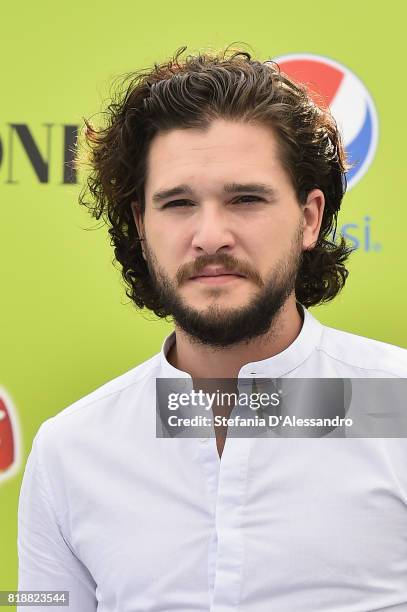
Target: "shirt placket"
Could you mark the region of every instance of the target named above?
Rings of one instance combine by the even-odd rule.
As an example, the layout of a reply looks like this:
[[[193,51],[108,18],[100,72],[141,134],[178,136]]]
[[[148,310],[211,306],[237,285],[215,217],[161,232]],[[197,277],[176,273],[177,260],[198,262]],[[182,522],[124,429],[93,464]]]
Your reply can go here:
[[[244,555],[244,544],[242,528],[242,523],[245,504],[249,454],[252,440],[247,438],[227,438],[220,462],[214,437],[206,440],[200,440],[201,458],[207,479],[208,489],[212,504],[214,525],[209,544],[208,557],[208,580],[210,592],[210,612],[230,612],[238,609],[241,591]]]

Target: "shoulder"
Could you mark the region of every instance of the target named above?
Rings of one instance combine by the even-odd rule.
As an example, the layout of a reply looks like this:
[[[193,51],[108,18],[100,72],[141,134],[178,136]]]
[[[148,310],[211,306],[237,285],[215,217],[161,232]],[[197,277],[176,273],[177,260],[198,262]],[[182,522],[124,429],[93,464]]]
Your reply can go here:
[[[148,385],[155,380],[160,368],[160,353],[148,360],[104,384],[68,406],[57,414],[42,423],[35,437],[35,441],[62,440],[69,438],[71,434],[75,433],[75,437],[86,431],[88,435],[115,419],[120,418],[120,405],[127,411],[130,405],[129,398],[132,402],[145,393],[146,384]]]
[[[370,373],[379,377],[407,377],[407,350],[401,347],[334,328],[333,327],[323,326],[323,332],[321,335],[318,350],[327,356],[351,367]]]

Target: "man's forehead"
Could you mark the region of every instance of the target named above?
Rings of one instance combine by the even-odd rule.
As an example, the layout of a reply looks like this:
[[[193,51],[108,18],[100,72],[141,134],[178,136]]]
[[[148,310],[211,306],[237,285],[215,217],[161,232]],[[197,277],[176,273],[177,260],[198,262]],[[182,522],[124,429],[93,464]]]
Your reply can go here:
[[[228,120],[213,120],[206,129],[196,128],[175,128],[163,131],[158,131],[151,140],[148,151],[148,158],[156,163],[162,161],[181,161],[197,159],[209,159],[215,155],[227,154],[227,158],[233,154],[245,157],[251,157],[257,153],[277,158],[279,149],[276,137],[271,127],[263,124]]]

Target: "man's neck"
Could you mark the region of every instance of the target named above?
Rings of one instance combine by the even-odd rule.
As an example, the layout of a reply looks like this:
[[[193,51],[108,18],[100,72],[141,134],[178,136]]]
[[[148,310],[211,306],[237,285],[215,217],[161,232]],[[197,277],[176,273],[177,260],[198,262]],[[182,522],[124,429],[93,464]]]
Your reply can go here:
[[[269,331],[265,334],[255,339],[225,348],[216,348],[195,342],[182,330],[176,326],[176,341],[167,356],[168,361],[176,368],[189,374],[194,378],[237,378],[240,370],[246,363],[259,361],[269,358],[282,352],[296,339],[302,329],[302,319],[297,309],[295,298],[291,297],[284,305],[275,318]]]

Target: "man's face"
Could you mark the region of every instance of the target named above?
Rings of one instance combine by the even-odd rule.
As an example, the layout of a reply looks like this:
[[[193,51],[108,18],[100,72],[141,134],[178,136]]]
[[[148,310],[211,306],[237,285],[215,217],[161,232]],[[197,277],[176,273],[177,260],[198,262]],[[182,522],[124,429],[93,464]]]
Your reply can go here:
[[[135,214],[140,234],[144,236],[144,251],[153,281],[165,306],[179,326],[198,342],[214,346],[229,346],[264,334],[269,328],[275,316],[294,289],[304,243],[304,218],[288,176],[278,158],[276,139],[269,128],[224,120],[212,121],[208,131],[178,129],[158,134],[152,141],[148,156],[144,219]]]

